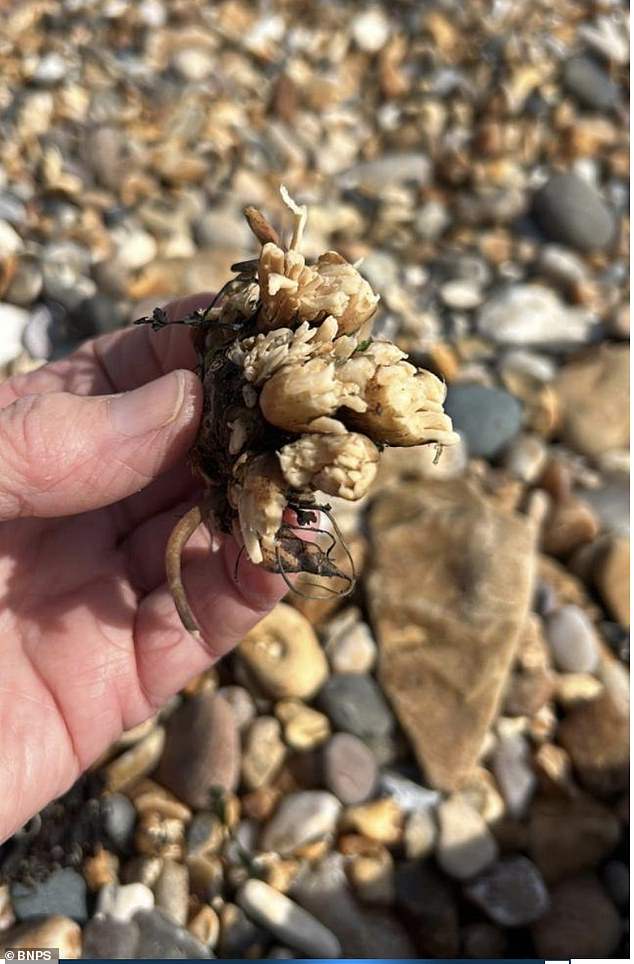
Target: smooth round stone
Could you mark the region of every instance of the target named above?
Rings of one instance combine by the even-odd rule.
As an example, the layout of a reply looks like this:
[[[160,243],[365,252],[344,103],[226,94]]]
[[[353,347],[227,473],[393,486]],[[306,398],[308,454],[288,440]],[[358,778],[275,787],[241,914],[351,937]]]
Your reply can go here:
[[[213,72],[216,63],[211,52],[199,47],[186,47],[176,51],[172,58],[171,64],[174,70],[186,81],[197,82],[207,79]]]
[[[7,258],[12,256],[22,249],[23,245],[22,239],[12,225],[6,221],[0,219],[0,258]]]
[[[439,238],[451,222],[451,217],[446,205],[434,200],[430,200],[417,211],[415,216],[413,226],[416,233],[422,240],[434,241]]]
[[[261,880],[250,879],[239,890],[236,898],[237,902],[254,921],[269,930],[275,937],[312,958],[331,958],[340,957],[341,947],[335,935],[325,927],[314,917],[283,894],[277,891]]]
[[[134,959],[136,948],[139,937],[139,929],[136,923],[132,921],[124,922],[111,917],[98,915],[89,920],[83,930],[82,941],[82,950],[84,958],[93,959]]]
[[[382,795],[392,798],[404,812],[411,813],[436,807],[440,801],[440,793],[405,777],[396,771],[386,770],[380,774],[379,787]]]
[[[495,861],[498,853],[497,845],[481,815],[462,798],[459,794],[455,794],[441,803],[438,809],[439,831],[436,847],[436,857],[440,867],[450,876],[463,881],[478,874]]]
[[[265,716],[260,716],[250,725],[245,739],[241,767],[242,779],[246,787],[250,790],[255,790],[270,783],[276,774],[285,758],[287,751],[286,747],[282,739],[280,722],[273,717]]]
[[[42,56],[36,64],[35,69],[30,78],[32,82],[44,87],[53,86],[57,85],[65,76],[68,71],[68,65],[64,58],[58,53],[54,51],[50,51]]]
[[[170,859],[165,859],[163,865],[161,873],[154,887],[154,895],[156,906],[162,909],[175,922],[182,925],[186,924],[188,916],[189,898],[189,872],[185,865]]]
[[[24,331],[22,338],[22,344],[32,358],[42,360],[49,360],[66,335],[66,328],[59,314],[55,316],[47,305],[38,305],[33,310]]]
[[[518,927],[525,926],[541,918],[548,908],[549,900],[547,888],[536,866],[527,857],[517,856],[501,860],[479,877],[465,886],[465,894],[486,913],[494,923],[504,927]]]
[[[0,303],[0,366],[6,365],[20,354],[22,347],[22,336],[29,320],[29,313],[22,308],[6,303]]]
[[[377,656],[377,645],[371,630],[365,622],[354,620],[351,624],[329,633],[325,646],[325,651],[335,673],[356,673],[361,674],[368,673],[374,666]]]
[[[452,419],[454,429],[464,437],[470,456],[490,458],[498,454],[517,434],[521,426],[522,407],[518,400],[503,390],[482,385],[481,384],[451,384],[444,407],[446,412]]]
[[[210,951],[186,929],[170,919],[165,913],[157,908],[150,910],[141,911],[134,917],[139,929],[139,937],[135,957],[141,959],[208,959],[212,956]]]
[[[263,830],[260,841],[260,850],[277,852],[283,855],[289,854],[306,843],[321,839],[334,831],[341,811],[341,802],[330,792],[314,790],[292,793],[283,798],[277,810]]]
[[[97,912],[111,917],[118,921],[127,922],[131,920],[138,911],[151,909],[155,903],[154,895],[148,887],[141,883],[131,883],[126,885],[110,884],[101,888],[97,901]]]
[[[495,777],[505,802],[508,813],[513,817],[519,818],[525,815],[535,790],[537,780],[532,765],[529,745],[521,733],[511,733],[500,737],[492,756],[492,766]]]
[[[380,195],[390,183],[411,183],[421,186],[428,182],[432,165],[427,156],[418,152],[398,152],[385,154],[370,161],[358,163],[336,177],[342,189],[358,189],[371,195]]]
[[[548,615],[545,621],[546,636],[552,652],[555,664],[560,671],[575,673],[593,673],[598,667],[600,656],[600,642],[594,626],[584,611],[571,603]]]
[[[125,316],[120,307],[112,298],[105,294],[98,293],[81,301],[73,313],[73,320],[74,326],[83,337],[90,337],[109,332],[121,327],[125,320]]]
[[[82,876],[71,868],[61,868],[56,870],[46,878],[29,885],[19,882],[11,885],[11,898],[16,919],[22,921],[44,916],[59,915],[82,923],[87,919],[86,884]]]
[[[455,279],[444,284],[440,290],[440,296],[442,300],[448,307],[459,310],[468,310],[476,308],[482,303],[483,295],[479,286],[467,280]]]
[[[336,674],[331,677],[320,691],[318,699],[319,706],[326,714],[336,728],[353,734],[361,739],[368,739],[384,737],[394,729],[394,718],[380,688],[372,677],[358,674]]]
[[[114,227],[110,231],[111,238],[116,247],[116,260],[131,271],[139,269],[153,260],[157,253],[157,244],[153,236],[141,228],[128,223],[123,223]]]
[[[390,34],[390,24],[383,11],[380,7],[370,6],[353,18],[350,26],[353,38],[358,47],[365,52],[373,54],[378,52],[386,43]]]
[[[588,279],[588,269],[582,258],[566,247],[554,244],[545,244],[539,252],[538,269],[549,279],[565,289],[572,285],[580,283]]]
[[[59,959],[78,959],[82,953],[82,932],[78,923],[64,916],[55,915],[41,919],[35,919],[20,923],[8,929],[0,932],[0,953],[4,958],[4,949],[9,947],[16,949],[42,950],[52,948],[57,948],[59,952]]]
[[[195,223],[193,229],[196,242],[202,248],[210,247],[215,248],[229,245],[248,248],[250,233],[245,220],[236,209],[229,207],[218,207],[206,211]]]
[[[29,306],[37,299],[41,292],[43,284],[43,275],[37,259],[24,254],[17,262],[16,269],[6,293],[7,300],[13,304],[25,307]]]
[[[132,842],[137,816],[136,810],[129,798],[122,793],[112,793],[102,798],[101,806],[102,824],[109,842],[117,852],[124,853],[128,850]]]
[[[114,792],[126,789],[134,783],[150,773],[155,768],[159,761],[165,745],[165,729],[160,726],[155,726],[149,733],[113,760],[104,768],[103,773],[107,789]]]
[[[556,292],[543,285],[535,283],[519,283],[501,289],[490,296],[478,313],[477,325],[480,333],[496,343],[512,346],[540,347],[547,351],[568,350],[583,345],[588,341],[598,320],[585,308],[569,306],[563,302]]]
[[[338,733],[331,738],[323,749],[324,784],[343,804],[349,805],[361,803],[370,797],[376,785],[377,775],[377,767],[373,754],[361,740],[349,733]]]
[[[510,444],[504,455],[504,466],[513,476],[528,484],[536,481],[544,469],[548,456],[548,451],[544,440],[536,435],[526,433],[518,436]]]
[[[235,685],[229,685],[218,688],[218,695],[222,698],[232,707],[238,728],[242,731],[251,723],[256,714],[256,708],[252,697],[248,690],[243,687]]]
[[[310,699],[321,686],[328,676],[328,664],[312,625],[299,611],[284,603],[279,603],[271,613],[263,619],[243,638],[238,651],[240,659],[254,676],[268,696],[279,699],[286,698]]]
[[[197,696],[183,702],[169,718],[165,747],[155,779],[170,790],[181,800],[196,809],[206,809],[210,805],[213,789],[220,787],[229,791],[235,790],[238,784],[240,768],[240,741],[234,713],[228,703],[216,694],[205,690]]]
[[[582,251],[601,250],[608,247],[614,239],[616,232],[616,226],[613,214],[603,201],[595,189],[586,181],[574,174],[564,173],[553,175],[534,197],[533,208],[536,217],[545,234],[552,240]]]
[[[616,106],[619,100],[619,90],[617,86],[610,78],[607,72],[592,58],[585,56],[580,56],[569,59],[564,66],[563,75],[564,88],[571,94],[584,106],[596,111],[606,111]]]

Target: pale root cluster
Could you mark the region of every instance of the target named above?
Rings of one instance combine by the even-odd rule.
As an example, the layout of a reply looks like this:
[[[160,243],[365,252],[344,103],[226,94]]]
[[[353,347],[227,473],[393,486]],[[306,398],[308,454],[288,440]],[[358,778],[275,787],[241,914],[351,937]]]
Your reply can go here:
[[[378,298],[356,269],[335,252],[327,252],[311,267],[295,249],[286,251],[269,241],[262,246],[257,275],[259,284],[258,334],[235,342],[228,353],[230,361],[241,368],[244,381],[245,412],[231,422],[230,452],[237,456],[229,499],[238,514],[240,532],[249,558],[256,564],[272,553],[287,503],[309,499],[314,491],[355,501],[366,494],[377,472],[380,446],[449,445],[457,441],[449,418],[443,411],[446,387],[436,376],[407,362],[406,355],[390,342],[365,339],[360,333],[375,311]],[[296,438],[281,446],[275,454],[254,456],[240,447],[248,441],[251,412],[257,405],[267,423]]]

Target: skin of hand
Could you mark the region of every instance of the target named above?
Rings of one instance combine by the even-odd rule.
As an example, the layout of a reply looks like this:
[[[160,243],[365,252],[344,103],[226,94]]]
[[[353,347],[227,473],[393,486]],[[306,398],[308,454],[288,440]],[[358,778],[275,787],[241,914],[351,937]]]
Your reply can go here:
[[[123,731],[147,719],[190,679],[230,650],[287,591],[283,580],[242,560],[237,581],[233,575],[239,548],[229,536],[212,552],[210,535],[201,527],[185,552],[183,573],[188,594],[208,647],[204,648],[182,628],[164,578],[164,552],[169,533],[180,516],[196,502],[197,486],[185,461],[200,422],[202,397],[189,330],[175,324],[155,333],[147,326],[124,329],[86,343],[68,358],[0,383],[0,787],[0,843],[12,834],[47,803],[65,792]],[[211,296],[202,295],[172,303],[167,312],[173,320],[209,303]]]

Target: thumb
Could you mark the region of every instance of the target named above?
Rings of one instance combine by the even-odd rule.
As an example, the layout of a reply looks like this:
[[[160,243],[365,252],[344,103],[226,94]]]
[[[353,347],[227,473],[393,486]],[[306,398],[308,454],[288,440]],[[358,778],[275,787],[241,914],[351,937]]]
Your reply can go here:
[[[199,380],[191,371],[176,370],[131,392],[109,396],[85,397],[64,393],[25,396],[0,411],[0,521],[21,517],[49,517],[75,514],[109,505],[138,491],[182,458],[193,443],[200,418],[202,390]]]

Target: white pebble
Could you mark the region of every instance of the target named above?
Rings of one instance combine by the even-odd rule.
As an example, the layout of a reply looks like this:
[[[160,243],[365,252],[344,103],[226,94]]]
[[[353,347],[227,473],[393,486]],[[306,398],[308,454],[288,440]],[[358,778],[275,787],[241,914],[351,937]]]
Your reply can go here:
[[[28,311],[7,303],[0,303],[0,366],[7,364],[20,354],[22,347],[22,335],[30,316]]]
[[[154,895],[148,887],[141,883],[133,883],[125,885],[108,884],[102,887],[98,894],[96,912],[106,914],[122,922],[129,922],[138,911],[153,909],[155,902]]]
[[[390,26],[382,10],[378,7],[371,7],[352,20],[352,35],[360,49],[368,53],[375,53],[382,49],[390,36]]]
[[[443,801],[438,809],[439,834],[436,846],[436,854],[439,865],[449,876],[462,880],[469,879],[482,871],[496,859],[498,852],[497,844],[481,815],[465,801],[461,795],[456,794]]]
[[[600,653],[599,639],[592,623],[583,610],[573,604],[562,607],[549,615],[546,621],[546,633],[557,668],[564,672],[591,673],[595,671],[599,663]]]
[[[20,236],[8,222],[4,220],[0,220],[0,258],[6,258],[16,253],[21,250],[23,246],[23,242]]]

